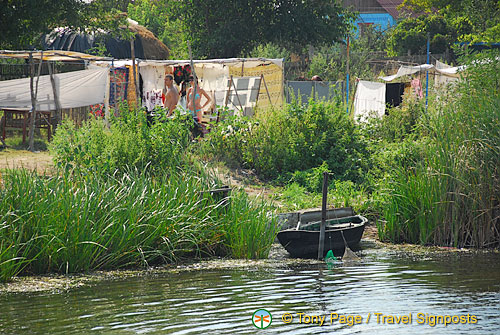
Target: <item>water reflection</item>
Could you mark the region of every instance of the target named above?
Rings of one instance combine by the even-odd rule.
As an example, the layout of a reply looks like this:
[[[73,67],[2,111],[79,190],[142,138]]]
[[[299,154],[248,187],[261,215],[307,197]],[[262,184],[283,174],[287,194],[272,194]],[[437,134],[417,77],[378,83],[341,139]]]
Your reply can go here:
[[[448,255],[437,257],[407,257],[379,251],[364,252],[363,262],[346,265],[337,262],[330,270],[325,264],[292,264],[284,260],[271,267],[225,270],[198,270],[154,276],[102,282],[96,285],[59,293],[15,294],[0,295],[0,333],[11,334],[142,334],[279,334],[354,334],[358,333],[379,334],[417,333],[422,334],[496,334],[500,326],[499,314],[500,284],[500,255]],[[416,323],[417,313],[432,315],[476,315],[479,319],[477,324],[421,325]],[[273,316],[272,326],[260,331],[251,324],[251,316],[258,308],[266,308]],[[412,325],[379,324],[374,313],[399,316],[412,314]],[[330,324],[330,312],[342,315],[361,315],[364,323],[352,326],[336,322]],[[326,317],[323,327],[311,324],[299,324],[299,313]],[[286,325],[281,318],[284,313],[292,313],[294,321]],[[369,312],[371,321],[366,323]]]

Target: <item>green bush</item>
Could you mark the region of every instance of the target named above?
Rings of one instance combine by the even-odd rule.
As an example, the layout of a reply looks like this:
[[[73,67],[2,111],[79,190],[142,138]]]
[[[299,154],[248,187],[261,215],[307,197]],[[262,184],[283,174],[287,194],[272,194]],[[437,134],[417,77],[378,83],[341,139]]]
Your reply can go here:
[[[286,105],[283,109],[259,110],[252,120],[235,116],[228,117],[213,128],[204,144],[205,152],[230,164],[255,169],[258,175],[267,179],[274,179],[286,176],[296,171],[302,171],[320,166],[326,162],[329,171],[333,174],[335,179],[359,181],[363,179],[363,168],[365,163],[362,158],[366,151],[366,145],[359,133],[358,128],[346,114],[343,106],[339,101],[327,102],[316,102],[311,100],[307,106],[300,105],[296,102]]]
[[[319,167],[317,167],[302,171],[295,171],[292,176],[291,181],[297,183],[301,186],[305,187],[309,192],[321,192],[323,184],[323,172],[330,172],[327,164],[325,160]]]
[[[109,128],[103,119],[93,119],[86,122],[79,128],[69,121],[63,123],[58,128],[50,147],[51,152],[58,167],[69,169],[76,168],[101,173],[112,173],[125,167],[142,169],[147,165],[151,165],[155,169],[163,170],[182,165],[184,153],[189,143],[189,120],[184,116],[178,115],[173,119],[160,118],[150,126],[147,125],[146,117],[144,111],[130,111],[125,105],[121,110],[119,118],[112,118]]]

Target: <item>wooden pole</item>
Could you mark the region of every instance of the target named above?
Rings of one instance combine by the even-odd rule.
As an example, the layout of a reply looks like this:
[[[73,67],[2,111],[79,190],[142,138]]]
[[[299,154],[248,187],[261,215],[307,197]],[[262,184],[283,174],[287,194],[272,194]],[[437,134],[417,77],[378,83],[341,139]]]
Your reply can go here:
[[[189,54],[191,70],[192,72],[194,84],[193,85],[192,100],[193,98],[193,110],[195,119],[196,119],[200,126],[201,126],[201,116],[202,118],[204,112],[200,111],[201,114],[200,119],[198,119],[196,109],[196,97],[198,86],[198,81],[194,66],[194,62],[193,61],[191,47],[189,39],[187,42]],[[201,104],[201,95],[200,97],[200,106]]]
[[[270,95],[267,85],[267,83],[266,82],[263,74],[261,74],[261,78],[264,84],[265,89],[270,103],[271,107],[273,107],[273,105]]]
[[[231,90],[232,86],[233,77],[231,74],[230,80],[228,86],[228,88],[225,99],[224,106],[226,108],[228,103]],[[217,116],[216,124],[217,123],[218,123],[220,118],[220,114],[218,109]]]
[[[55,72],[55,63],[52,63],[48,62],[48,69],[50,77],[51,84],[52,86],[55,104],[56,110],[56,124],[60,122],[62,118],[62,111],[56,86],[54,74]]]
[[[189,39],[187,42],[189,54],[190,62],[191,69],[193,77],[193,90],[192,97],[195,100],[197,89],[197,84],[198,86],[197,80],[197,76],[194,67],[194,63],[192,57],[192,53]],[[193,103],[193,109],[196,110],[196,105],[194,100]],[[200,102],[201,104],[201,100],[200,98]]]
[[[32,109],[31,118],[29,126],[29,150],[34,152],[34,135],[36,116],[36,103],[38,88],[39,81],[43,59],[43,50],[40,55],[40,62],[38,68],[36,87],[34,87],[34,80],[35,70],[32,52],[30,52],[29,61],[30,59],[30,69],[31,67],[30,76],[30,87],[31,95]]]
[[[326,208],[327,204],[328,186],[328,172],[324,171],[326,172],[323,172],[322,201],[322,216],[321,220],[320,231],[318,251],[318,260],[322,259],[323,258],[324,250],[325,230],[326,224],[326,215],[327,217]]]
[[[348,115],[349,113],[349,79],[350,81],[349,68],[350,63],[349,56],[350,42],[350,38],[351,37],[347,36],[347,60],[346,87],[346,104],[347,108],[346,111]]]
[[[134,81],[135,90],[136,98],[136,106],[138,107],[141,105],[139,100],[140,96],[139,91],[139,87],[137,77],[136,61],[135,56],[135,49],[134,45],[135,41],[135,34],[132,38],[130,43],[131,47],[131,53],[132,65]],[[116,95],[115,98],[116,100]]]
[[[242,116],[243,116],[244,112],[244,110],[240,99],[238,94],[237,89],[235,85],[235,83],[232,79],[233,88],[234,88],[236,97],[237,97],[239,105],[240,105],[240,108]],[[232,78],[232,77],[231,75],[231,80]]]

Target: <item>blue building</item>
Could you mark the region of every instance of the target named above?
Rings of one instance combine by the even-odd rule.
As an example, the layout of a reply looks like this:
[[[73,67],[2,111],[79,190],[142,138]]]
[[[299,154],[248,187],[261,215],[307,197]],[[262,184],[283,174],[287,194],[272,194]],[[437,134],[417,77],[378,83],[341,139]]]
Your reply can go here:
[[[384,31],[396,24],[396,21],[402,13],[397,7],[402,4],[403,0],[343,0],[343,6],[346,8],[350,8],[360,13],[355,23],[358,28],[358,32],[362,33],[365,26],[374,25],[380,30]]]

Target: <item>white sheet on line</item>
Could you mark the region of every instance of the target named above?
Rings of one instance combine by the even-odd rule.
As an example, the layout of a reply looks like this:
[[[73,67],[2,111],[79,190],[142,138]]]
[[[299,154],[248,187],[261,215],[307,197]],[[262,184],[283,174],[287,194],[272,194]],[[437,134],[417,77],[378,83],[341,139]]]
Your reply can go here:
[[[370,117],[382,117],[385,113],[385,106],[386,84],[382,83],[366,81],[359,81],[356,90],[354,102],[354,119],[362,122],[366,121]]]
[[[421,64],[423,65],[411,66],[401,66],[398,70],[398,72],[394,75],[383,77],[378,77],[381,79],[388,82],[400,77],[407,75],[409,75],[422,71],[427,71],[433,68],[435,66],[428,64]]]
[[[103,103],[105,99],[106,83],[108,76],[109,68],[105,67],[64,73],[54,75],[56,87],[59,97],[61,108],[73,108]],[[32,106],[30,87],[30,78],[23,78],[14,80],[0,81],[0,108],[11,109],[29,110]],[[37,98],[37,110],[42,111],[48,111],[56,109],[53,93],[53,90],[49,75],[43,75],[39,79]],[[34,83],[36,88],[36,77]]]

